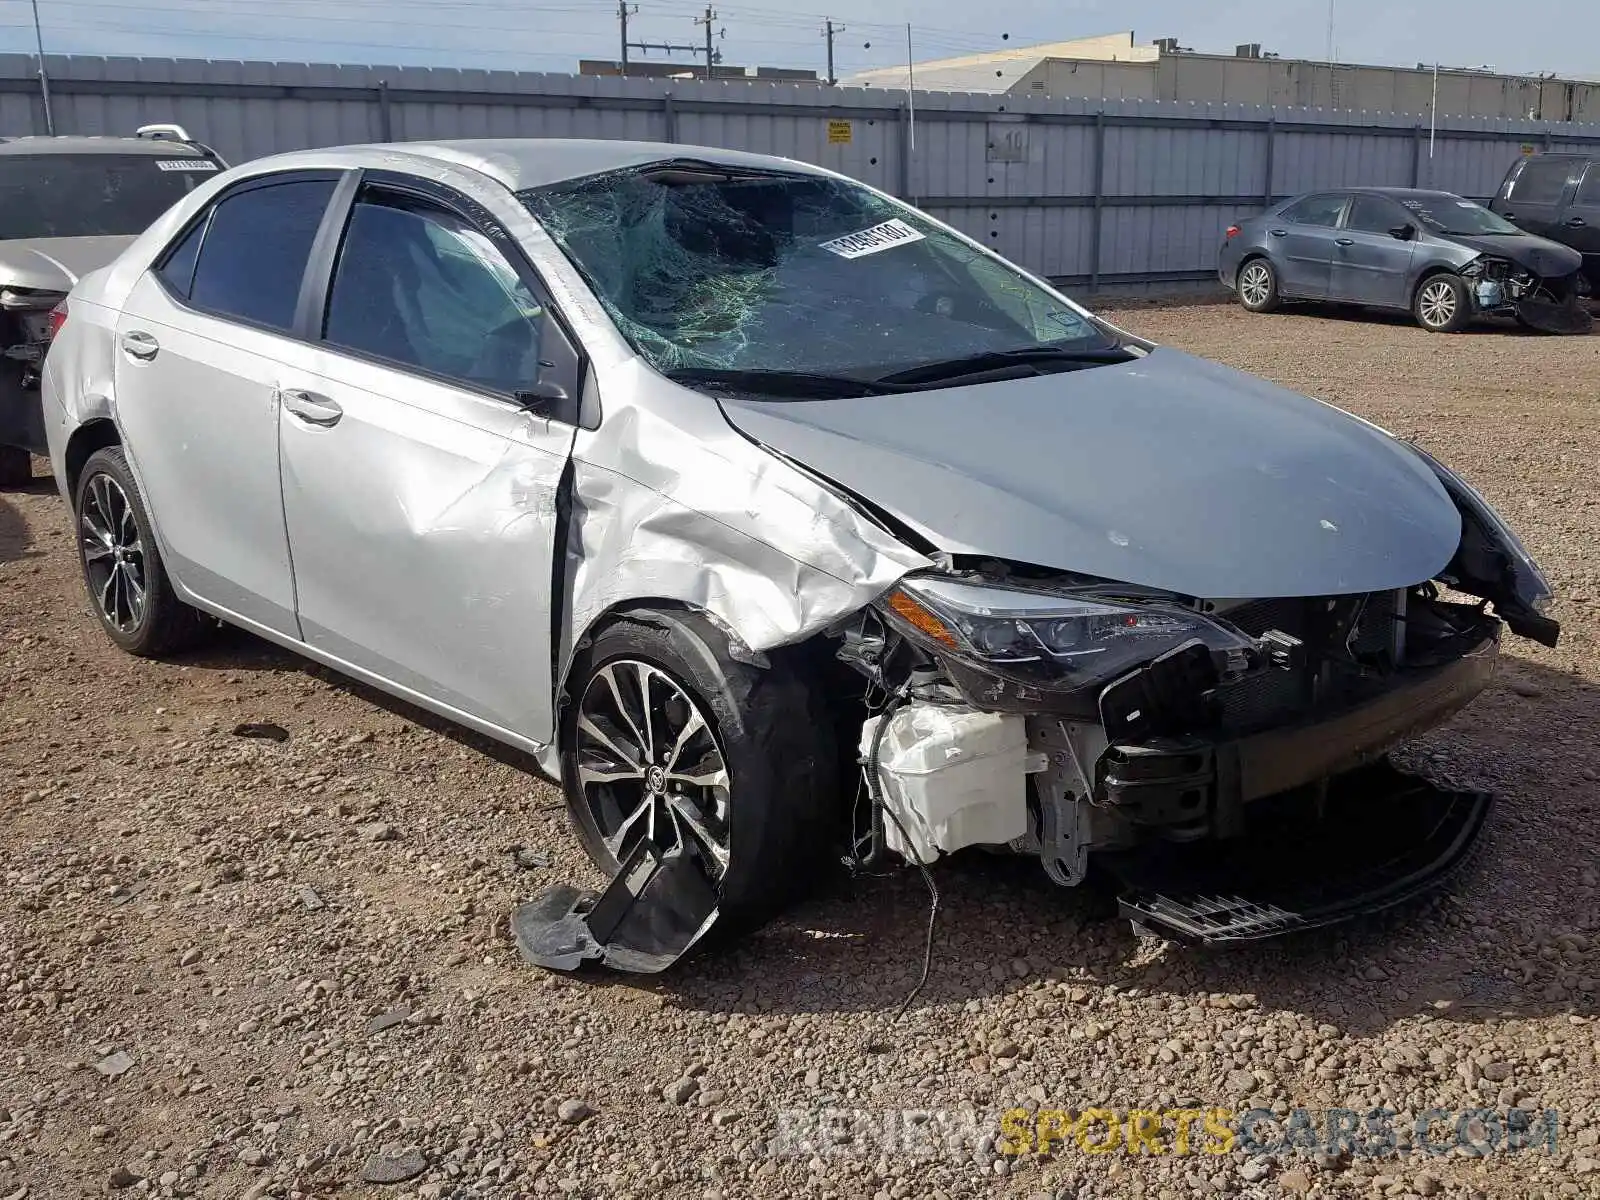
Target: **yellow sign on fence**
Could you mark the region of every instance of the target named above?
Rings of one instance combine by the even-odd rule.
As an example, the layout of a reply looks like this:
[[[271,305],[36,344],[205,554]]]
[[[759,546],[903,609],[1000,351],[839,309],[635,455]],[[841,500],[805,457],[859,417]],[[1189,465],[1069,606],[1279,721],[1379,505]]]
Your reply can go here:
[[[852,122],[845,120],[828,120],[827,140],[831,144],[850,144],[853,139],[853,129]]]

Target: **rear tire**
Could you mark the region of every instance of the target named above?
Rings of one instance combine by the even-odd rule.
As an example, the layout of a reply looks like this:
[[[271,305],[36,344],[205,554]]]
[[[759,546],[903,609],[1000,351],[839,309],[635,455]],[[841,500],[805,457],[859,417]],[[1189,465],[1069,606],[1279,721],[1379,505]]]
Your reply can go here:
[[[1437,274],[1427,278],[1419,285],[1413,300],[1413,315],[1421,327],[1431,332],[1448,333],[1459,332],[1470,323],[1472,316],[1472,297],[1466,283],[1456,275]]]
[[[121,649],[140,657],[161,657],[197,644],[207,629],[207,618],[177,598],[161,560],[152,524],[121,446],[110,446],[94,452],[83,465],[74,494],[74,511],[80,560],[89,601],[108,637]]]
[[[793,654],[775,653],[765,669],[732,659],[727,636],[699,614],[683,611],[657,611],[620,618],[600,631],[574,658],[562,724],[561,775],[573,825],[588,855],[610,877],[653,820],[658,848],[686,846],[719,895],[718,932],[740,932],[762,924],[815,881],[840,813],[838,747],[820,691]],[[639,754],[639,743],[648,741],[650,754]]]
[[[16,447],[0,446],[0,487],[9,488],[18,488],[27,486],[33,480],[32,457],[28,451]]]
[[[1271,262],[1262,256],[1248,260],[1241,268],[1236,279],[1236,288],[1240,304],[1248,311],[1260,313],[1271,312],[1279,306],[1281,300],[1276,272]]]

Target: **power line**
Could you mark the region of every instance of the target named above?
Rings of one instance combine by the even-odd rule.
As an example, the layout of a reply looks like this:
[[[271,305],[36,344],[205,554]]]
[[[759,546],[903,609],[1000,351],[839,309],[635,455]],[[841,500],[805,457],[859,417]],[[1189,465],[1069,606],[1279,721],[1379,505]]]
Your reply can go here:
[[[58,27],[79,53],[85,36],[99,32],[187,42],[218,41],[254,45],[319,46],[331,55],[393,52],[436,59],[449,53],[523,60],[561,60],[566,54],[506,47],[506,34],[518,32],[514,22],[502,21],[490,26],[460,19],[470,16],[519,15],[526,19],[531,11],[485,0],[339,0],[344,10],[413,8],[452,11],[451,33],[494,34],[497,45],[445,37],[422,43],[314,35],[318,27],[358,25],[369,30],[374,22],[362,16],[307,12],[299,34],[263,34],[258,23],[246,30],[154,27],[148,22],[133,26],[99,18],[98,13],[126,12],[124,5],[106,0],[48,0],[47,15],[63,8],[96,16],[76,17]],[[724,13],[747,14],[751,25],[772,29],[774,38],[740,36],[739,46],[768,47],[798,55],[803,54],[803,41],[785,36],[786,30],[817,29],[807,14],[788,10],[780,14],[741,6],[707,10],[693,21],[708,33],[704,47],[632,40],[627,18],[641,14],[684,16],[681,5],[665,0],[619,0],[611,13],[619,22],[624,70],[630,64],[630,50],[678,52],[704,58],[705,77],[710,78],[724,54],[715,46],[715,37],[727,39],[726,27],[711,28]],[[149,0],[140,7],[141,14],[167,13],[184,16],[207,16],[220,23],[236,18],[283,17],[283,8],[299,0],[237,0],[222,12],[177,0]],[[553,40],[592,39],[599,30],[548,25],[538,19],[554,14],[605,17],[601,4],[566,3],[540,6],[526,35]],[[980,53],[998,48],[995,41],[980,34],[934,26],[916,26],[918,45],[926,50]],[[827,45],[827,78],[836,84],[842,46],[836,39],[846,28],[819,14]],[[851,28],[870,37],[878,30],[900,32],[904,25],[857,20]],[[883,36],[884,48],[867,56],[869,62],[889,56],[889,39]],[[873,49],[870,39],[861,48]],[[27,29],[28,25],[0,26]]]
[[[549,14],[605,16],[605,0],[592,4],[541,4],[533,11],[511,3],[478,3],[473,0],[340,0],[340,8],[385,10],[409,8],[520,17]],[[188,16],[202,15],[225,20],[231,17],[283,17],[283,4],[300,4],[308,0],[257,0],[258,6],[247,9],[234,2],[222,13],[201,3],[185,4],[178,0],[140,4],[140,12],[165,12]],[[827,15],[788,11],[777,13],[759,9],[723,6],[719,11],[756,24],[805,30],[829,19]],[[981,51],[996,48],[993,38],[972,31],[916,24],[918,42]],[[66,8],[121,13],[127,13],[127,5],[110,0],[50,0],[50,9]],[[640,0],[629,5],[630,16],[638,13],[683,16],[683,6],[662,0]],[[313,23],[372,24],[371,18],[320,13],[306,12],[303,17]],[[904,24],[856,20],[856,29],[900,33]],[[506,28],[504,20],[488,25],[464,25],[452,19],[452,28],[481,29],[498,33]],[[160,35],[165,30],[140,30]]]
[[[413,43],[395,43],[235,32],[152,29],[147,25],[132,27],[97,23],[94,32],[137,34],[163,38],[279,44],[298,44],[366,50],[401,50],[437,54],[441,51],[457,50],[478,54],[490,54],[524,58],[537,57],[549,58],[567,56],[527,50],[460,45],[441,45],[437,40],[429,45]],[[539,37],[554,36],[592,38],[593,34],[588,30],[545,29],[537,31]]]

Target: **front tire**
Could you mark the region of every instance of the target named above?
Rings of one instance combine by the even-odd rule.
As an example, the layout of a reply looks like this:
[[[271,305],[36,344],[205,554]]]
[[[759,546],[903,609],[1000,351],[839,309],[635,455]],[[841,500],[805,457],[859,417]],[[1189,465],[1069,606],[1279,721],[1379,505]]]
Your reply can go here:
[[[1413,304],[1413,313],[1419,325],[1428,331],[1444,333],[1458,332],[1466,327],[1472,317],[1472,298],[1465,281],[1454,275],[1440,274],[1426,278],[1416,291]]]
[[[1235,284],[1240,304],[1248,311],[1260,313],[1271,312],[1279,306],[1281,300],[1276,270],[1268,259],[1258,257],[1247,261],[1240,270]]]
[[[152,524],[121,446],[101,448],[87,459],[76,486],[74,509],[80,561],[90,602],[107,636],[121,649],[141,657],[161,657],[189,647],[201,638],[206,618],[177,598],[160,557]]]
[[[0,487],[9,488],[26,487],[33,480],[32,459],[30,452],[20,448],[0,445]]]
[[[611,877],[641,838],[651,837],[663,853],[682,847],[719,894],[718,929],[733,932],[759,926],[812,883],[823,860],[838,809],[838,747],[818,690],[791,652],[774,654],[767,669],[737,661],[728,653],[728,636],[697,613],[660,611],[620,618],[601,630],[574,658],[562,724],[561,778],[576,833],[591,859]]]

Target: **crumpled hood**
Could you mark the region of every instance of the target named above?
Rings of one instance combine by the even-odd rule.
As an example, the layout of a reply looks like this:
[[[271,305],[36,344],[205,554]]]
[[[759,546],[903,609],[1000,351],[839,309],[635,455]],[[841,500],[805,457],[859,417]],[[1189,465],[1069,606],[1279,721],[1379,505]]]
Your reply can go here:
[[[735,428],[879,506],[948,552],[990,556],[1213,599],[1329,595],[1399,588],[1430,579],[1450,561],[1460,540],[1460,516],[1432,469],[1403,444],[1348,414],[1243,373],[1165,347],[1140,360],[1011,381],[858,399],[803,401],[722,400],[722,408]]]
[[[1547,278],[1561,278],[1578,270],[1583,262],[1582,254],[1571,248],[1541,237],[1526,234],[1518,235],[1486,235],[1474,236],[1450,234],[1448,240],[1481,254],[1508,259],[1539,276]]]
[[[7,286],[68,292],[83,275],[111,263],[135,240],[132,235],[70,238],[19,239],[0,242],[0,287]]]

